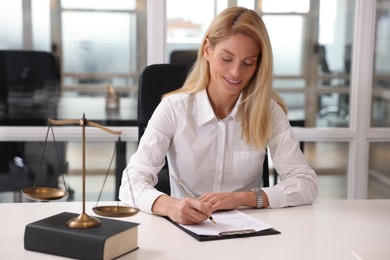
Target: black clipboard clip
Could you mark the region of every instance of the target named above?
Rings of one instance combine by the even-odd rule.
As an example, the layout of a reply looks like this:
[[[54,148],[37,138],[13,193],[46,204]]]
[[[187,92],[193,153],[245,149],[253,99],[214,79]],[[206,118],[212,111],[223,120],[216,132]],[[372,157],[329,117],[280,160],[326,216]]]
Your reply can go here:
[[[244,230],[228,231],[221,232],[217,235],[220,236],[240,236],[245,235],[254,234],[257,232],[253,229],[246,229],[248,230]]]

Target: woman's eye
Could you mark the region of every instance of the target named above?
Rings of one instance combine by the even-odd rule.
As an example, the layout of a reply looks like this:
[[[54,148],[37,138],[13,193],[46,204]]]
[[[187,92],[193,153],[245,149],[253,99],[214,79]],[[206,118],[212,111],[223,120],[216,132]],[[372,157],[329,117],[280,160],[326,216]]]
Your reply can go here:
[[[224,62],[228,62],[232,61],[232,59],[227,57],[221,57]]]
[[[244,63],[245,66],[250,66],[248,67],[255,65],[256,64],[256,60],[248,59],[250,60],[245,60]]]

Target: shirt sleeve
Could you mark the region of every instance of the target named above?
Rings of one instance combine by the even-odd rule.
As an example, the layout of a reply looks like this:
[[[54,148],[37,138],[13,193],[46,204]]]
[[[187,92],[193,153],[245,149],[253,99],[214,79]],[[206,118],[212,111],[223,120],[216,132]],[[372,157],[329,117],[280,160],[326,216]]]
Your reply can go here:
[[[164,193],[162,193],[154,188],[158,180],[157,175],[165,163],[165,157],[170,144],[171,136],[173,135],[174,123],[174,114],[168,102],[164,98],[154,112],[140,141],[137,151],[132,155],[128,164],[122,175],[122,180],[119,192],[119,199],[125,203],[136,207],[145,212],[152,213],[152,207],[155,200]]]
[[[308,204],[312,203],[318,195],[317,176],[313,169],[309,166],[304,155],[300,149],[298,140],[294,136],[293,131],[284,112],[275,102],[272,108],[272,121],[273,131],[272,136],[268,143],[270,153],[273,163],[275,169],[278,173],[281,181],[276,186],[262,188],[268,197],[270,207],[275,208]]]

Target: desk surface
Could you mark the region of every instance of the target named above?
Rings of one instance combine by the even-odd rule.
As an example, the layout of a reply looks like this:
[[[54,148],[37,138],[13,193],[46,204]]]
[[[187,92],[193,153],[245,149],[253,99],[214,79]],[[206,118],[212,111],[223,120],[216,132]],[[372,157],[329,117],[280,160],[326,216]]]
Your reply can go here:
[[[317,260],[328,259],[337,260],[360,259],[381,260],[390,259],[390,200],[335,200],[333,201],[319,201],[312,205],[279,209],[269,209],[259,210],[249,209],[244,211],[252,216],[272,225],[282,233],[278,235],[233,239],[205,242],[199,242],[173,225],[163,218],[139,212],[136,216],[118,219],[141,223],[139,230],[139,249],[119,259],[214,259],[282,259]],[[82,208],[82,202],[50,202],[48,203],[10,203],[0,204],[1,219],[0,224],[0,259],[53,259],[55,256],[24,250],[23,239],[25,224],[65,211],[80,213]],[[95,215],[92,210],[94,203],[86,202],[86,214]],[[99,205],[106,205],[111,203],[100,202]]]

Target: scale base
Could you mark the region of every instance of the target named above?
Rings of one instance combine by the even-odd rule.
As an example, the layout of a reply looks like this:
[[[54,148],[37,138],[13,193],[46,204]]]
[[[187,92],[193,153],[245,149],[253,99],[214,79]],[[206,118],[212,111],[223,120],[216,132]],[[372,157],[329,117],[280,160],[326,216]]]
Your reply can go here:
[[[83,229],[96,227],[100,225],[101,225],[101,221],[98,219],[94,217],[92,217],[84,213],[80,214],[80,215],[69,220],[66,224],[68,227],[73,228]]]

